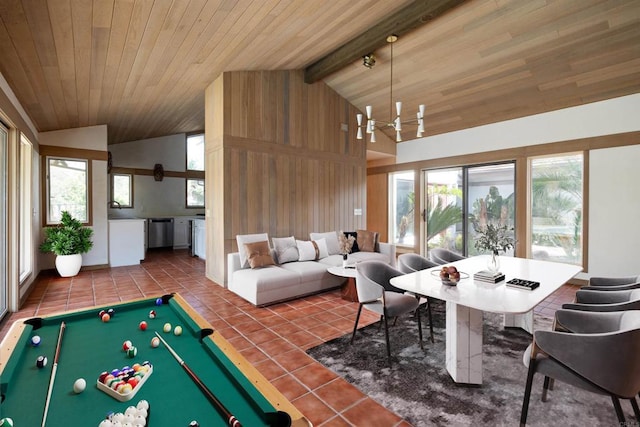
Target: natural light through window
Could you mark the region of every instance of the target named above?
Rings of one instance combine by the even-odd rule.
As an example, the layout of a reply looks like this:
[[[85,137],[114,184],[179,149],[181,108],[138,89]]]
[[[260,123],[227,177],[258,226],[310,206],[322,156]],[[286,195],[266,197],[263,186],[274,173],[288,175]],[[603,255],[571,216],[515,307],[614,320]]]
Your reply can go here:
[[[187,136],[187,170],[204,171],[204,147],[204,134],[193,135]]]
[[[194,208],[201,208],[205,206],[205,181],[202,179],[187,179],[186,182],[187,187],[186,191],[187,197],[187,207]]]
[[[112,195],[111,200],[114,202],[112,208],[133,208],[133,175],[129,174],[122,174],[112,173],[112,180],[111,185]]]
[[[74,218],[79,220],[84,223],[88,222],[89,214],[88,199],[89,201],[88,190],[89,164],[88,160],[47,157],[47,223],[52,224],[60,222],[62,211],[68,211]]]

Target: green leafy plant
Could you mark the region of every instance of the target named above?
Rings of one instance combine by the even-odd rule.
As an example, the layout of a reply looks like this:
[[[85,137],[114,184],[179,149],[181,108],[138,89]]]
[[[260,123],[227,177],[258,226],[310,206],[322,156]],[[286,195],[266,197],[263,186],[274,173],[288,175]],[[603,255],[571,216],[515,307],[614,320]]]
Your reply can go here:
[[[89,251],[93,245],[91,238],[93,233],[92,229],[87,227],[83,227],[80,221],[73,218],[68,211],[63,211],[60,224],[56,226],[44,228],[45,240],[40,246],[41,251],[47,253],[53,253],[57,255],[69,255],[85,253]]]
[[[474,224],[474,228],[477,234],[477,237],[474,243],[475,248],[480,251],[489,251],[493,253],[497,253],[501,251],[505,252],[509,249],[514,247],[515,241],[510,234],[513,228],[508,228],[507,225],[496,225],[489,222],[485,227],[481,227]]]

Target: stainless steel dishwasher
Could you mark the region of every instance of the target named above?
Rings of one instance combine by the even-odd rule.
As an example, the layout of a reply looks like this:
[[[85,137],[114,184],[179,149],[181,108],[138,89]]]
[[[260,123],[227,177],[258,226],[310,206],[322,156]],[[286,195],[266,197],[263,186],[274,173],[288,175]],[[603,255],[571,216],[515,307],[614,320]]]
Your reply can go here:
[[[173,239],[174,235],[173,224],[173,218],[148,218],[148,225],[147,233],[148,239],[148,248],[151,249],[156,248],[173,247]]]

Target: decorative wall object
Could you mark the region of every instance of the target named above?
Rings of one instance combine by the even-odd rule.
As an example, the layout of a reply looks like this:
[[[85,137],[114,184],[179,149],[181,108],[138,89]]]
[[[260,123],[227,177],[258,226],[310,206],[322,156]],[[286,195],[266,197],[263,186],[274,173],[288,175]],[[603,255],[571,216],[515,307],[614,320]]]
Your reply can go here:
[[[155,181],[162,181],[164,177],[164,170],[162,164],[155,164],[153,172]]]

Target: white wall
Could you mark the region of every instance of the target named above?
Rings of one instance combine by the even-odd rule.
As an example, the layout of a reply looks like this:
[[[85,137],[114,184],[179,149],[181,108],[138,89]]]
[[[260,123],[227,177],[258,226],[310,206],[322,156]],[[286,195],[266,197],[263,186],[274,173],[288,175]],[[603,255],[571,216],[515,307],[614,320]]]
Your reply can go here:
[[[132,216],[145,218],[152,217],[191,215],[204,213],[204,209],[186,209],[186,182],[185,178],[164,177],[163,181],[155,181],[153,176],[134,175],[134,209],[109,209],[109,214],[113,216]],[[177,134],[167,136],[110,145],[109,150],[112,155],[113,167],[119,167],[134,168],[152,170],[157,163],[162,164],[164,171],[182,172],[186,171],[186,134]]]
[[[91,164],[92,172],[92,227],[94,231],[93,236],[93,248],[87,253],[83,255],[83,266],[100,265],[108,265],[108,250],[107,193],[107,162],[94,160]],[[107,125],[99,125],[90,127],[78,128],[47,132],[41,132],[39,136],[40,144],[70,148],[107,151]],[[50,256],[42,256],[40,268],[54,268],[54,258]]]
[[[640,93],[623,97],[540,114],[429,137],[398,143],[396,162],[400,163],[469,154],[486,151],[518,147],[628,132],[639,131]]]
[[[628,276],[640,274],[640,184],[640,145],[590,151],[589,166],[590,180],[589,199],[590,203],[589,216],[589,270],[600,276]]]
[[[541,114],[400,143],[397,147],[397,164],[402,163],[525,146],[621,133],[640,131],[640,93],[632,95]],[[627,275],[640,274],[640,223],[637,219],[640,215],[640,167],[640,140],[636,146],[596,150],[590,151],[589,236],[589,272],[578,277]]]

